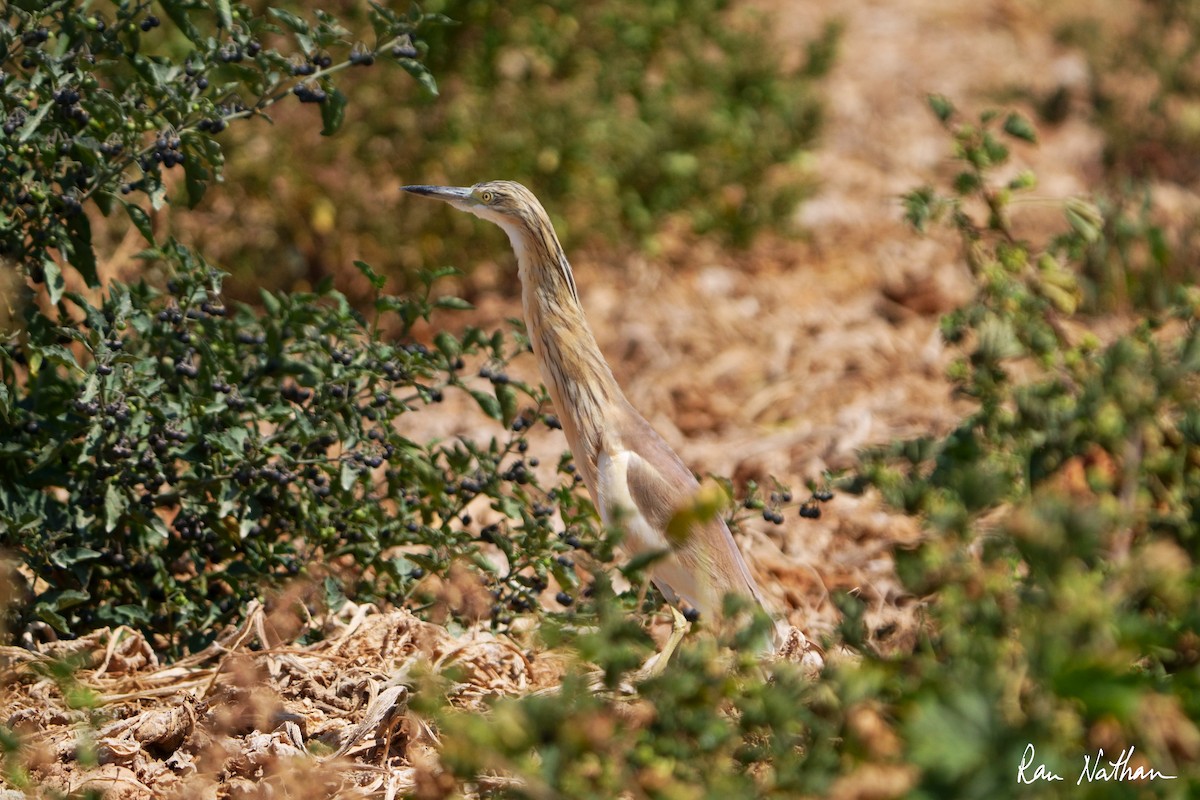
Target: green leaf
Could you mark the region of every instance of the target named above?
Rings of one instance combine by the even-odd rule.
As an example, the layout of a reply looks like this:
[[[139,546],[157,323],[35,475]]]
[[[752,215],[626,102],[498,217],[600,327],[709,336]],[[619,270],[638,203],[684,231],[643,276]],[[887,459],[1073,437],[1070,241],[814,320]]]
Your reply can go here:
[[[323,582],[323,591],[326,608],[332,612],[336,612],[344,606],[348,599],[345,594],[342,587],[341,582],[332,576],[326,576]]]
[[[1031,143],[1036,143],[1037,139],[1036,132],[1030,122],[1026,118],[1014,112],[1007,116],[1003,125],[1003,130],[1011,136],[1018,139]]]
[[[461,348],[458,339],[447,331],[439,331],[434,338],[434,342],[439,351],[443,353],[448,360],[452,361],[461,354]]]
[[[424,65],[414,59],[408,58],[400,58],[399,63],[409,74],[413,76],[424,89],[431,95],[436,97],[439,93],[434,77]]]
[[[231,29],[233,24],[230,4],[229,0],[217,0],[217,7],[220,19],[220,24],[221,28],[227,31]]]
[[[931,187],[926,186],[914,190],[904,195],[902,201],[905,208],[905,219],[917,232],[924,232],[927,225],[936,215],[937,199],[935,192]]]
[[[48,624],[61,633],[70,633],[70,627],[66,620],[51,607],[43,603],[38,603],[35,607],[35,612],[39,619]]]
[[[473,310],[474,306],[467,301],[457,297],[450,296],[438,297],[433,303],[436,308],[452,310]]]
[[[211,174],[204,162],[195,153],[187,152],[184,157],[183,164],[188,208],[194,208],[200,203],[206,192]]]
[[[114,483],[110,483],[106,488],[104,505],[105,513],[105,532],[110,533],[116,529],[121,517],[128,507],[128,496]]]
[[[50,303],[57,305],[61,299],[65,290],[65,282],[58,264],[52,258],[45,258],[42,263],[43,271],[45,275],[45,282],[47,287]]]
[[[72,352],[62,345],[55,344],[36,347],[36,349],[31,346],[32,354],[39,357],[39,364],[43,359],[57,365],[66,367],[73,370],[81,370]]]
[[[347,98],[339,89],[325,81],[321,81],[326,92],[326,99],[321,105],[321,113],[323,125],[321,136],[332,136],[339,130],[344,120]]]
[[[497,384],[495,387],[495,393],[500,405],[502,414],[501,421],[507,425],[511,424],[517,413],[518,407],[518,395],[514,388],[509,384]]]
[[[955,112],[955,108],[952,102],[944,96],[939,94],[930,94],[927,99],[928,104],[935,115],[943,123],[948,121]]]
[[[469,390],[471,394],[485,414],[494,419],[500,421],[503,419],[503,412],[499,400],[491,394],[477,390]]]
[[[64,568],[68,568],[78,563],[99,558],[104,554],[86,547],[78,546],[64,548],[55,552],[51,556],[51,562],[60,567]]]
[[[89,287],[96,287],[100,285],[97,269],[97,264],[92,242],[92,235],[89,218],[83,213],[78,213],[69,219],[67,227],[71,263],[80,273]]]
[[[274,17],[289,28],[295,33],[307,36],[310,32],[310,27],[308,23],[298,16],[290,12],[280,8],[273,7],[268,9],[268,13]]]
[[[89,600],[91,596],[86,592],[71,589],[65,590],[45,592],[39,600],[39,605],[44,605],[56,611],[60,611],[74,607]]]
[[[353,263],[360,273],[365,276],[376,290],[382,290],[386,283],[387,277],[375,272],[373,268],[366,262],[356,259]]]
[[[36,113],[28,118],[21,130],[17,138],[17,144],[23,144],[29,139],[53,106],[53,103],[42,103]]]
[[[358,478],[358,473],[349,460],[343,460],[341,464],[339,484],[344,491],[349,491],[354,485]]]
[[[269,317],[274,318],[279,318],[282,306],[278,298],[263,288],[260,292],[261,299]]]
[[[631,557],[627,563],[621,568],[621,572],[627,576],[642,573],[649,567],[655,563],[670,555],[670,549],[647,550]]]
[[[152,245],[156,244],[153,234],[151,218],[146,211],[136,204],[126,202],[123,204],[131,221],[146,241]]]
[[[186,10],[189,4],[181,0],[161,0],[161,5],[168,16],[192,43],[200,46],[204,46],[204,37],[190,20]]]

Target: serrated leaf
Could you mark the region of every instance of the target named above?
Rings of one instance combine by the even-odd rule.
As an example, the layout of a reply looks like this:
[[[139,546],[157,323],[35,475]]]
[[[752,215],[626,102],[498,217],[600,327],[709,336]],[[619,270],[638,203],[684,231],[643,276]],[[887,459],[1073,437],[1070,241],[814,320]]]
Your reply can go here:
[[[331,136],[339,130],[344,120],[347,103],[347,98],[339,89],[327,84],[323,86],[326,92],[326,100],[321,104],[321,114],[323,125],[321,136]]]

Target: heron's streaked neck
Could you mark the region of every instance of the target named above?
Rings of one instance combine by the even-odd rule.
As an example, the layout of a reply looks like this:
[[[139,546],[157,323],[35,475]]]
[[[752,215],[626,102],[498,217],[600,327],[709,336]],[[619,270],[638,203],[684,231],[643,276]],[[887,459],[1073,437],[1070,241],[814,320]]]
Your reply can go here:
[[[605,415],[624,402],[624,397],[591,332],[578,299],[571,268],[553,230],[547,226],[541,231],[533,231],[519,224],[509,223],[502,226],[508,234],[517,257],[524,312],[528,331],[544,382],[549,390],[577,460],[589,488],[593,488],[600,433],[606,428]]]

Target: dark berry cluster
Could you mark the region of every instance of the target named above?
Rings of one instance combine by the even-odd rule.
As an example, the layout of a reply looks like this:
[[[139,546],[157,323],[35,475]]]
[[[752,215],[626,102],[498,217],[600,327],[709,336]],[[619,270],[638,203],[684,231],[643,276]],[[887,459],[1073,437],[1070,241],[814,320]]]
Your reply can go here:
[[[500,475],[503,480],[514,482],[519,485],[524,485],[529,483],[532,477],[529,472],[526,461],[522,460],[517,460],[506,470]]]
[[[326,101],[327,95],[325,91],[318,85],[311,85],[307,83],[302,83],[295,86],[292,90],[301,103],[322,103]]]
[[[3,124],[2,129],[5,134],[11,136],[24,126],[28,117],[26,110],[18,106],[8,113]]]
[[[349,63],[356,66],[370,66],[374,64],[375,60],[375,52],[359,44],[354,47],[349,56]]]
[[[493,369],[485,365],[479,372],[479,376],[488,380],[494,385],[505,385],[509,384],[511,380],[507,374],[502,371]]]
[[[391,52],[393,57],[398,58],[403,58],[414,59],[419,56],[419,52],[414,45],[409,37],[405,37],[402,41],[394,45]]]
[[[79,92],[75,88],[67,87],[55,92],[53,96],[55,102],[59,107],[64,116],[77,122],[81,125],[86,125],[90,120],[90,114],[79,104],[81,97]]]
[[[181,151],[182,142],[179,136],[171,132],[163,132],[155,139],[152,157],[155,162],[161,164],[168,169],[183,163],[185,157]]]
[[[297,404],[303,403],[311,398],[313,393],[310,389],[302,387],[292,383],[288,383],[281,389],[280,393],[283,398]]]
[[[221,47],[218,53],[219,60],[225,63],[240,63],[244,58],[244,52],[242,48],[239,44],[231,42]]]

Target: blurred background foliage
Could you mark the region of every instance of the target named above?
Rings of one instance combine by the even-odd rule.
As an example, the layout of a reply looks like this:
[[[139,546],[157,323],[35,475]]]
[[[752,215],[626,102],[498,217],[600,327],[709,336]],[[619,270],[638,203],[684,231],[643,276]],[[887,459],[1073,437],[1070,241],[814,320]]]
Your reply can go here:
[[[1083,256],[1084,302],[1092,311],[1107,312],[1132,308],[1163,310],[1169,295],[1165,287],[1200,279],[1200,219],[1188,212],[1185,194],[1200,183],[1200,2],[1196,0],[1135,0],[1119,5],[1119,13],[1096,13],[1096,8],[1066,4],[1046,9],[1055,16],[1057,40],[1083,54],[1087,72],[1083,89],[1062,85],[1035,99],[1042,120],[1050,126],[1081,110],[1102,131],[1105,192],[1096,198],[1106,224],[1112,226]]]
[[[280,288],[315,283],[350,259],[361,258],[401,276],[431,263],[471,266],[482,258],[472,239],[475,221],[428,204],[403,202],[397,188],[404,183],[467,184],[500,177],[527,182],[548,208],[567,247],[596,242],[641,248],[675,215],[687,228],[741,244],[761,229],[785,230],[798,203],[813,185],[803,165],[821,120],[815,80],[831,65],[839,29],[831,24],[807,51],[790,57],[771,39],[767,18],[727,0],[672,0],[660,3],[512,2],[437,0],[422,7],[456,21],[423,33],[429,67],[439,79],[437,97],[397,72],[357,72],[341,85],[351,99],[344,131],[335,142],[320,140],[311,122],[300,124],[293,107],[276,115],[289,134],[264,136],[260,128],[232,131],[225,144],[229,167],[239,179],[178,225],[206,239],[206,253],[232,270],[235,292],[242,276]],[[341,3],[351,18],[357,3]]]
[[[1195,0],[1137,0],[1122,5],[1122,14],[1111,18],[1071,13],[1058,27],[1058,39],[1065,44],[1082,49],[1089,62],[1089,93],[1086,99],[1106,135],[1106,166],[1117,176],[1155,179],[1191,185],[1200,178],[1200,3]],[[1059,120],[1069,107],[1069,97],[1062,89],[1046,98],[1042,111],[1048,121]]]

